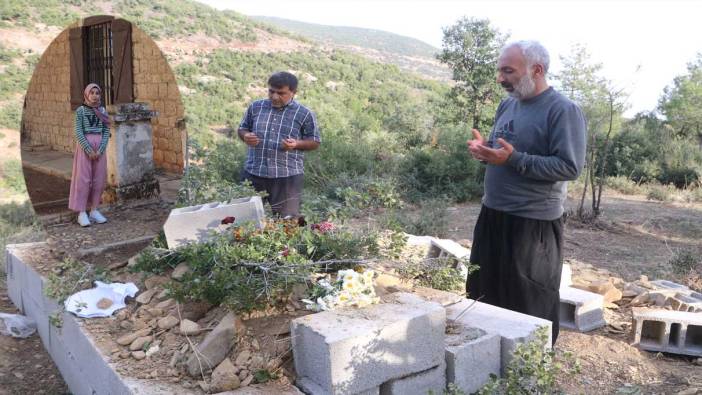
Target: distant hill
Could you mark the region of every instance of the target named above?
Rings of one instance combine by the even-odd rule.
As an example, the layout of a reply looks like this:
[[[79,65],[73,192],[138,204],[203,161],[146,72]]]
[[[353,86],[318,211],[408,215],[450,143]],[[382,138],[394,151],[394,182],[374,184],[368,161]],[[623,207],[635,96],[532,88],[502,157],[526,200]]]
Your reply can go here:
[[[271,25],[283,30],[306,37],[327,45],[352,51],[381,62],[395,64],[403,69],[412,71],[434,79],[449,80],[451,77],[449,69],[436,60],[434,55],[441,50],[420,40],[384,31],[354,27],[342,26],[333,26],[309,23],[268,16],[250,16],[251,19]]]
[[[323,42],[330,42],[341,45],[350,45],[364,47],[387,52],[391,52],[405,56],[433,58],[440,50],[420,40],[384,31],[354,27],[321,25],[267,16],[251,16],[252,19],[262,21],[286,30]]]

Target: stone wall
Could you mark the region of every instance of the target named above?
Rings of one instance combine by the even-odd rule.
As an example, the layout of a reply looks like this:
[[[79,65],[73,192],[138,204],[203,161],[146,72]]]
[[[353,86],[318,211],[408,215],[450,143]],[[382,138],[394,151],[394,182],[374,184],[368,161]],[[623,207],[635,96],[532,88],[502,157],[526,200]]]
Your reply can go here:
[[[184,166],[186,135],[184,120],[184,108],[175,78],[164,56],[154,41],[144,32],[132,23],[133,72],[134,86],[134,102],[146,102],[159,116],[152,118],[153,144],[153,159],[156,167],[171,172],[182,173]],[[70,107],[69,29],[79,25],[75,23],[60,33],[44,52],[32,75],[26,95],[22,123],[22,145],[25,150],[34,147],[72,153],[76,143],[73,134],[74,115]]]

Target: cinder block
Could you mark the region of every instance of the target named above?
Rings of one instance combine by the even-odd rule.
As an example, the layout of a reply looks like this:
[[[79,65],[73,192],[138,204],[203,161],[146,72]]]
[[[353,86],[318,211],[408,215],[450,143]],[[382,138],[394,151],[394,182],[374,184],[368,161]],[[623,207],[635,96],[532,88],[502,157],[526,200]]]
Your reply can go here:
[[[604,299],[602,295],[570,287],[559,289],[560,295],[560,325],[566,328],[586,332],[606,325],[604,318]]]
[[[467,299],[460,303],[447,307],[447,319],[455,321],[467,327],[478,328],[489,334],[497,334],[501,337],[500,342],[500,355],[501,373],[511,360],[513,352],[519,344],[536,339],[536,333],[539,328],[546,327],[548,336],[546,347],[551,348],[551,321],[531,316],[472,300]],[[460,314],[460,319],[456,319]]]
[[[388,381],[380,386],[380,395],[428,395],[426,394],[442,395],[446,387],[446,363],[442,362],[439,366],[405,377]]]
[[[702,314],[686,312],[656,309],[634,308],[632,312],[635,324],[633,328],[634,332],[634,344],[643,350],[666,352],[702,357]]]
[[[374,305],[361,309],[345,309],[323,312],[298,318],[292,321],[291,328],[294,361],[297,375],[313,382],[326,394],[353,394],[371,390],[390,380],[400,378],[438,366],[444,359],[445,310],[437,303],[427,302],[414,295],[399,293],[393,295],[395,302]]]
[[[570,265],[571,264],[563,264],[562,267],[561,279],[560,288],[564,288],[569,287],[572,285],[572,269]]]
[[[452,257],[458,259],[469,258],[471,251],[452,240],[448,239],[431,238],[432,248],[432,255],[438,257]]]
[[[461,389],[464,393],[469,394],[478,391],[483,385],[489,381],[491,373],[500,376],[501,364],[500,358],[501,350],[501,339],[499,335],[494,333],[489,334],[482,330],[475,328],[468,328],[462,327],[459,333],[446,335],[446,368],[447,383],[453,383]]]
[[[164,225],[164,230],[169,248],[176,248],[190,242],[201,242],[208,239],[213,231],[220,231],[229,225],[222,225],[221,221],[226,217],[235,217],[234,224],[241,224],[252,220],[257,228],[263,227],[264,211],[262,201],[259,195],[247,198],[235,199],[228,203],[221,203],[217,202],[181,208],[172,210]]]
[[[449,258],[454,260],[453,267],[459,271],[464,279],[467,279],[468,274],[468,270],[464,262],[469,259],[471,251],[450,239],[445,239],[431,238],[431,242],[432,244],[427,257],[438,258]]]

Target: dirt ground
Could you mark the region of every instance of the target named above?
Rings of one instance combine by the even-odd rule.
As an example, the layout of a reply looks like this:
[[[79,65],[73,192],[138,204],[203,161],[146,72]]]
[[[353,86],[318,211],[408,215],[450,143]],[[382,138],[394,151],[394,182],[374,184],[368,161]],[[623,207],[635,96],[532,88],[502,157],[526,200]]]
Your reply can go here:
[[[643,274],[653,280],[658,278],[685,282],[685,278],[675,275],[667,263],[677,249],[693,249],[702,254],[702,204],[667,203],[648,201],[643,196],[626,196],[610,193],[604,198],[602,219],[595,224],[583,224],[570,218],[566,223],[565,261],[576,267],[591,264],[593,268],[608,272],[627,281],[635,281]],[[676,355],[641,351],[630,345],[631,308],[624,304],[616,309],[605,309],[606,322],[626,329],[621,332],[610,325],[586,334],[562,329],[556,346],[558,351],[571,351],[581,363],[582,373],[571,378],[561,377],[558,381],[566,393],[585,394],[597,393],[640,394],[676,394],[683,391],[687,394],[702,394],[702,359]],[[450,239],[472,239],[473,228],[481,207],[477,203],[452,208],[450,227]],[[566,210],[575,208],[577,203],[569,199]],[[574,269],[574,279],[579,276]]]
[[[610,194],[604,198],[602,219],[596,224],[585,224],[569,219],[566,226],[565,259],[575,267],[574,278],[579,276],[578,268],[591,266],[594,272],[619,277],[627,281],[633,281],[646,274],[650,279],[662,278],[677,281],[685,280],[673,274],[667,263],[677,249],[686,248],[702,252],[702,204],[665,203],[648,201],[641,197]],[[571,351],[581,364],[581,373],[572,377],[559,377],[558,381],[565,393],[588,394],[592,393],[645,394],[691,394],[702,393],[702,361],[691,357],[642,351],[630,345],[631,310],[624,301],[618,306],[612,306],[604,312],[609,326],[584,334],[563,329],[556,345],[558,352]],[[37,336],[22,341],[0,336],[0,393],[62,393],[65,388]],[[473,203],[450,208],[450,239],[472,239],[472,230],[479,211],[479,204]],[[0,285],[0,311],[15,311],[6,297],[5,289]],[[34,377],[39,371],[44,381],[26,380],[26,377]],[[568,201],[568,208],[574,208],[573,202]]]
[[[68,211],[68,201],[70,190],[70,181],[60,177],[54,176],[25,167],[23,170],[27,186],[27,190],[35,211],[37,215],[53,214]]]

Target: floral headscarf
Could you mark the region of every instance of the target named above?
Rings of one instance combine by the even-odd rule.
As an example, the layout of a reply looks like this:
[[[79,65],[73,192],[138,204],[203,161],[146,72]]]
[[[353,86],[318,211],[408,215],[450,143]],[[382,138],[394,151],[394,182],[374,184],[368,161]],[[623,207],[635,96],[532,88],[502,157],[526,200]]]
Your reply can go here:
[[[95,113],[98,118],[109,128],[110,126],[110,121],[106,111],[104,107],[100,107],[99,104],[97,106],[93,106],[89,104],[89,94],[92,89],[95,88],[102,93],[101,88],[95,83],[90,83],[85,87],[84,92],[84,101],[85,105],[91,107]]]

